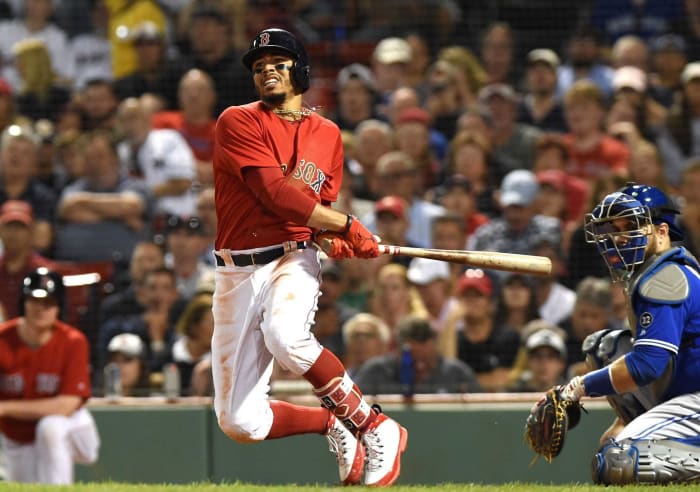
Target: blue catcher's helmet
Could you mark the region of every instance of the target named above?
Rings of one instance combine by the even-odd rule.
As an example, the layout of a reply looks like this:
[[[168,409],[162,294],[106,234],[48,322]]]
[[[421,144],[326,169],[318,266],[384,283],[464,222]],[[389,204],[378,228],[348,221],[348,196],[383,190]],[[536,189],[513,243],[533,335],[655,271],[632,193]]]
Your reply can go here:
[[[649,207],[645,206],[632,196],[618,191],[607,195],[595,209],[585,217],[585,236],[588,243],[595,244],[610,270],[612,277],[617,280],[621,280],[633,272],[635,266],[643,262],[645,251],[648,241],[649,227],[652,223]]]
[[[285,30],[277,28],[270,28],[259,32],[251,43],[249,49],[242,57],[242,61],[248,70],[252,70],[252,66],[255,60],[261,56],[264,52],[271,51],[279,51],[289,56],[295,60],[291,70],[291,77],[293,82],[302,93],[306,92],[310,86],[310,68],[309,57],[306,50],[301,42],[291,33]]]
[[[680,211],[664,192],[654,186],[632,183],[626,183],[628,184],[619,191],[631,196],[640,202],[643,206],[648,207],[653,223],[657,225],[661,223],[667,223],[669,228],[669,234],[671,241],[681,241],[684,237],[684,233],[675,225],[675,215],[680,214]]]

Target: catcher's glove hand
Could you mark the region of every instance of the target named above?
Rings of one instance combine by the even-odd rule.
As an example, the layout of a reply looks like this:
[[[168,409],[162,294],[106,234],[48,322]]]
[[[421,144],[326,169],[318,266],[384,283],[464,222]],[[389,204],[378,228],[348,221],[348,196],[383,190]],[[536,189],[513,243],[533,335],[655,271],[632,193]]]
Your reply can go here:
[[[579,423],[583,407],[578,401],[562,397],[562,386],[551,388],[533,408],[526,421],[525,430],[525,440],[537,454],[533,460],[533,464],[541,454],[549,462],[560,453],[563,448],[567,432]]]

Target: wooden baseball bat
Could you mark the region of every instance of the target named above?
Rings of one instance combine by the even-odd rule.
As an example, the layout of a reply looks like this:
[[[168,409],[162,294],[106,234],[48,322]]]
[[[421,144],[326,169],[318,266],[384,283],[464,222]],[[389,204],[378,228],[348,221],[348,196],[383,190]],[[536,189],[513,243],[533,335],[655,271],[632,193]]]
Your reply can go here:
[[[499,270],[527,274],[550,275],[552,266],[550,258],[542,256],[484,251],[449,250],[399,246],[393,245],[386,245],[379,243],[380,254],[399,255],[426,258],[468,265],[481,268]]]

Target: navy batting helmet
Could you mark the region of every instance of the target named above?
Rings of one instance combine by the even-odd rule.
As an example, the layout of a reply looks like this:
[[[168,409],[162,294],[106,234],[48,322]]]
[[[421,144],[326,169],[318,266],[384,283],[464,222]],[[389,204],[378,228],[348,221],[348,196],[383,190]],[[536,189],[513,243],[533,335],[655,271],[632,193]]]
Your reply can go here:
[[[659,189],[653,186],[634,183],[628,183],[619,191],[633,197],[644,206],[648,207],[653,224],[667,223],[669,228],[669,236],[672,241],[680,241],[684,239],[684,234],[675,224],[675,215],[680,214],[680,211],[667,195]]]
[[[262,31],[256,35],[250,46],[249,50],[243,55],[242,60],[243,64],[251,71],[253,62],[266,51],[280,51],[292,57],[295,61],[291,71],[291,77],[293,82],[302,93],[309,89],[310,83],[310,68],[308,55],[303,45],[289,32],[285,30],[277,28],[271,28]]]
[[[27,298],[43,299],[50,298],[55,299],[61,311],[63,309],[65,297],[65,289],[61,274],[44,267],[40,267],[26,276],[23,280],[20,298],[20,314],[24,314],[24,303]]]

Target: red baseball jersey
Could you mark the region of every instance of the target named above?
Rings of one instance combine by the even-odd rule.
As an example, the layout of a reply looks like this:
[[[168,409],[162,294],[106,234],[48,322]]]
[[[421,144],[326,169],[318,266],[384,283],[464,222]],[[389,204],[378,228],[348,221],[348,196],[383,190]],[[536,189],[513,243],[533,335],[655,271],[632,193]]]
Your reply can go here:
[[[21,318],[15,318],[0,325],[0,400],[28,400],[52,397],[59,395],[74,395],[87,399],[90,395],[88,342],[85,336],[79,330],[61,322],[57,322],[52,335],[48,342],[42,346],[34,348],[26,344],[18,335],[18,325]],[[11,440],[27,443],[34,441],[36,421],[17,420],[10,418],[0,418],[0,431]]]
[[[255,195],[243,182],[242,169],[249,167],[280,167],[290,185],[297,187],[316,202],[328,203],[336,201],[342,179],[343,169],[343,150],[340,131],[335,123],[314,113],[297,121],[286,121],[270,111],[259,101],[245,105],[228,107],[220,116],[216,125],[214,155],[213,159],[216,207],[218,219],[215,247],[219,249],[226,248],[237,250],[268,246],[291,240],[299,241],[309,239],[311,231],[309,227],[291,222],[264,208]]]

